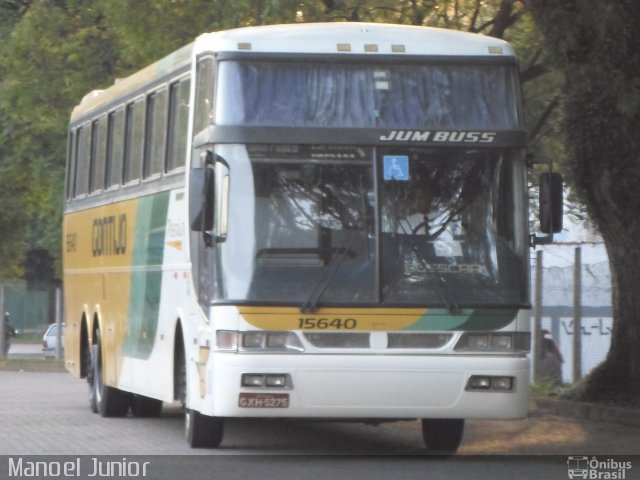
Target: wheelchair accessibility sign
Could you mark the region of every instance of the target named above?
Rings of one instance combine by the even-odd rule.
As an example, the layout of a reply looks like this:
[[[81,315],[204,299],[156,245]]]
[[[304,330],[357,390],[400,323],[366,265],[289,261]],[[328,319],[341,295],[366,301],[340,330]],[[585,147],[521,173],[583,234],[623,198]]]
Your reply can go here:
[[[385,155],[383,158],[384,180],[408,181],[410,179],[409,170],[409,156],[393,156]]]

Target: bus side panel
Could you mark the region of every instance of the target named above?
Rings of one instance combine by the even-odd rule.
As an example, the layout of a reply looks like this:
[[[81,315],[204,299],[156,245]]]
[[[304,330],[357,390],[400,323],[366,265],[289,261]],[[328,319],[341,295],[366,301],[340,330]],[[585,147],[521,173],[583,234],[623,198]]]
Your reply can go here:
[[[186,339],[192,335],[188,323],[189,313],[199,309],[191,285],[190,266],[186,260],[187,256],[186,224],[184,218],[185,199],[183,190],[175,190],[163,196],[158,196],[147,205],[141,205],[138,214],[140,220],[136,228],[136,250],[133,261],[139,265],[147,265],[146,271],[133,271],[133,277],[130,303],[129,334],[124,343],[121,356],[122,362],[119,388],[165,401],[173,401],[173,376],[175,333],[179,320]],[[195,317],[202,319],[202,314]]]
[[[130,266],[132,262],[133,247],[138,201],[134,200],[67,214],[64,219],[64,233],[66,241],[66,248],[64,264],[65,300],[65,319],[66,323],[65,340],[67,367],[74,374],[79,375],[81,322],[86,317],[88,332],[91,337],[94,318],[98,320],[104,357],[103,366],[104,382],[109,385],[117,385],[119,373],[119,363],[116,353],[121,346],[126,333],[129,301],[131,287]]]

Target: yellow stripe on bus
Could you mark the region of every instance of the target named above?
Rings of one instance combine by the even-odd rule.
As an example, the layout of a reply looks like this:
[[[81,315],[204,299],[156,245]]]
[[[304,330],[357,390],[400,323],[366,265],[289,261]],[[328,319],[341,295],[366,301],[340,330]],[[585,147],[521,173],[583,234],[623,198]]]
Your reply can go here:
[[[419,321],[427,313],[427,309],[421,308],[410,308],[406,309],[392,308],[382,308],[378,309],[366,308],[321,308],[316,311],[305,313],[294,307],[252,307],[244,306],[239,308],[239,313],[248,323],[257,328],[268,330],[356,330],[377,331],[402,330]]]

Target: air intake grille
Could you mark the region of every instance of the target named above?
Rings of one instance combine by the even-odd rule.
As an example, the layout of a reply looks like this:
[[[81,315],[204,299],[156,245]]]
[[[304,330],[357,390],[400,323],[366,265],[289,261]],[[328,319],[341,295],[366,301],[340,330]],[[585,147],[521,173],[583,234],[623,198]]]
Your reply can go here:
[[[452,337],[452,334],[430,333],[388,333],[388,349],[431,349],[443,347]]]
[[[326,333],[305,333],[304,336],[311,344],[317,348],[348,348],[365,349],[370,347],[369,333],[339,333],[330,332]]]

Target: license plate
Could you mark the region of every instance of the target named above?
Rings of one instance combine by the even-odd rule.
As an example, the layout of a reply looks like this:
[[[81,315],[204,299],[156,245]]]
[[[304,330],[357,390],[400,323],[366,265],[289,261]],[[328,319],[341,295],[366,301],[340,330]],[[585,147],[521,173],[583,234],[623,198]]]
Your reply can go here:
[[[242,408],[289,408],[289,393],[240,393],[238,405]]]

